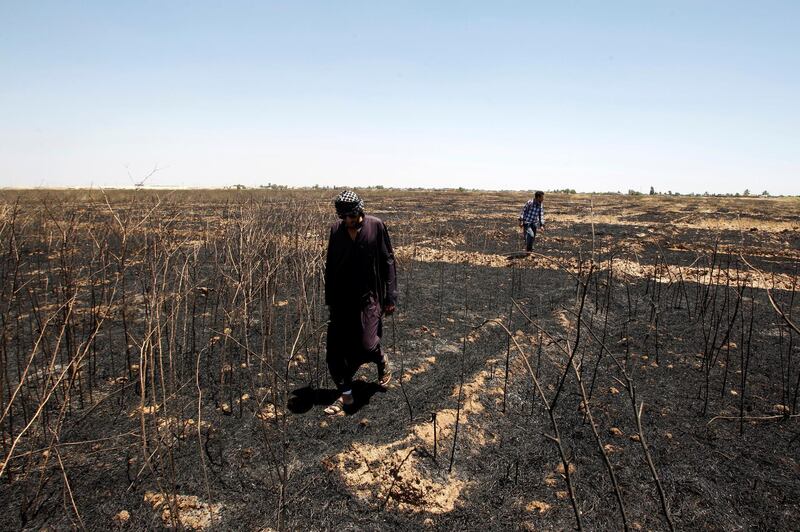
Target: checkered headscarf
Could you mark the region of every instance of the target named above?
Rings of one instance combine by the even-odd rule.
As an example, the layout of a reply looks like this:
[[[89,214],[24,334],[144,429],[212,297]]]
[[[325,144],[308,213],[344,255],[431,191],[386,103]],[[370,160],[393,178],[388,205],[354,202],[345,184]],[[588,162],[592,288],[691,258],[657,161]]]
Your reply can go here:
[[[338,216],[343,217],[349,214],[364,215],[364,202],[354,191],[345,190],[336,197],[334,201],[335,208]]]

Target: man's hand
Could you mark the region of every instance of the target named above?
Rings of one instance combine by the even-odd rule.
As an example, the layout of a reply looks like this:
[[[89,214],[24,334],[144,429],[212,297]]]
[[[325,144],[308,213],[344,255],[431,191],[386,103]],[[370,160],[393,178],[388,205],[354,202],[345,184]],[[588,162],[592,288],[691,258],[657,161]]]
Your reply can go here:
[[[388,304],[384,305],[383,310],[384,314],[389,315],[393,314],[396,308],[394,304]]]

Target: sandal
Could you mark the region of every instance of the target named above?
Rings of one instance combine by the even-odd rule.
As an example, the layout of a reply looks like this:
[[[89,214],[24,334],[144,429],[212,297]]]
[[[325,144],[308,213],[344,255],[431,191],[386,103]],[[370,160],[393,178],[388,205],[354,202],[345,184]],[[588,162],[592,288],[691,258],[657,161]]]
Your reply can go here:
[[[351,398],[347,402],[344,398],[344,395],[340,395],[333,403],[324,409],[325,413],[330,416],[336,415],[344,412],[346,407],[352,406],[354,404],[354,400],[351,394],[345,394]]]
[[[378,384],[383,387],[386,387],[391,380],[392,376],[388,358],[384,353],[382,360],[378,362],[377,366],[378,374]]]
[[[343,398],[339,397],[330,405],[324,409],[324,414],[331,416],[337,415],[343,412],[344,408],[344,403]]]

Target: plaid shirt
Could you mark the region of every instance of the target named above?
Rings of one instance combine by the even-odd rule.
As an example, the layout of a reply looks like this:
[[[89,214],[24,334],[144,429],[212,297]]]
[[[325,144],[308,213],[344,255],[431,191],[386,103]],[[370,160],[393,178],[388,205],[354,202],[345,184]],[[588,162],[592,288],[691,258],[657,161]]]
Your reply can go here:
[[[528,200],[520,214],[520,220],[526,225],[535,225],[538,227],[544,226],[543,204],[541,202],[537,202],[532,199]]]

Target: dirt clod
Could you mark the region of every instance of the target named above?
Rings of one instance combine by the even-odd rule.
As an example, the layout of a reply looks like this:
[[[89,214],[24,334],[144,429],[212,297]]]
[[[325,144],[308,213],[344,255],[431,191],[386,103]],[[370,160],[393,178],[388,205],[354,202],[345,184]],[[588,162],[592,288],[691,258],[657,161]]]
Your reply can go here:
[[[542,514],[551,509],[551,505],[545,502],[541,501],[534,500],[526,505],[526,510],[531,513],[536,512]]]
[[[168,499],[161,493],[147,491],[143,499],[152,505],[153,509],[161,512],[161,519],[164,526],[172,527],[174,523],[171,512],[171,505],[175,506],[177,510],[177,520],[180,526],[193,530],[206,530],[219,518],[222,507],[220,503],[212,504],[202,502],[197,496],[177,495]]]

